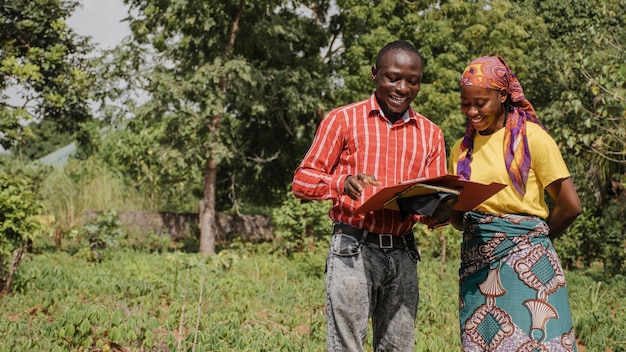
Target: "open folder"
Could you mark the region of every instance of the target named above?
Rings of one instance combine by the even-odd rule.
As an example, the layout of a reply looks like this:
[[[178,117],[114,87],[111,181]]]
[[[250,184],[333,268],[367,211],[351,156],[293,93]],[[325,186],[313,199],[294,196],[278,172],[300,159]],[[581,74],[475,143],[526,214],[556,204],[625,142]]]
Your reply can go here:
[[[419,179],[403,182],[397,185],[382,188],[357,209],[355,213],[365,213],[373,211],[386,209],[395,210],[399,210],[398,199],[417,197],[423,195],[447,193],[458,196],[458,200],[452,209],[466,212],[464,211],[469,211],[501,190],[507,185],[494,182],[487,184],[463,180],[457,175],[445,175],[443,176],[427,179]]]

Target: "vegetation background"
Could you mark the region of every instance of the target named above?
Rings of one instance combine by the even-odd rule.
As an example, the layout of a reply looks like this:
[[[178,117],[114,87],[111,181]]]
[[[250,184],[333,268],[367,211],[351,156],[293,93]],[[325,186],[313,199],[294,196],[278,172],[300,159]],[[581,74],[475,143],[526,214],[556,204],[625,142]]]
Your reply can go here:
[[[582,349],[597,351],[626,351],[625,329],[626,181],[626,3],[622,0],[469,1],[243,0],[206,1],[172,0],[125,0],[132,34],[113,50],[95,51],[89,39],[74,33],[65,23],[78,4],[70,0],[3,0],[0,4],[0,144],[5,151],[0,158],[0,321],[1,351],[131,350],[135,351],[224,350],[323,350],[323,274],[328,204],[296,202],[289,192],[292,173],[308,147],[320,119],[332,108],[371,95],[370,69],[379,48],[393,39],[413,41],[426,59],[425,76],[414,108],[441,126],[449,146],[462,135],[465,123],[460,111],[457,85],[460,72],[473,57],[500,54],[513,68],[540,117],[560,146],[584,205],[584,213],[555,244],[567,272],[576,328]],[[418,351],[457,350],[456,272],[460,234],[451,228],[432,232],[418,226],[415,231],[423,252]],[[126,210],[197,212],[200,216],[197,234],[182,244],[160,236],[130,233],[120,226],[116,212]],[[276,228],[276,240],[270,244],[216,243],[214,221],[217,212],[269,215]],[[66,162],[53,166],[46,164],[49,154],[73,145],[76,149]],[[85,210],[102,210],[103,216],[87,221],[82,215]]]

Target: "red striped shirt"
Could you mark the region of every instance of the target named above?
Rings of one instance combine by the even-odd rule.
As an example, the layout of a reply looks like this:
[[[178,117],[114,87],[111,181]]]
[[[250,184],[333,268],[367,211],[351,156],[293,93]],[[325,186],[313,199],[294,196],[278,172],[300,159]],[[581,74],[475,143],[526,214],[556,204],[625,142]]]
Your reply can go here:
[[[441,129],[425,117],[409,108],[408,115],[393,124],[381,114],[374,93],[369,99],[341,107],[330,112],[321,122],[311,146],[295,173],[292,185],[293,194],[298,198],[309,200],[334,200],[329,215],[334,222],[345,223],[371,232],[398,235],[409,232],[418,220],[419,216],[409,216],[402,221],[399,212],[388,210],[377,211],[367,214],[354,214],[355,210],[374,194],[381,187],[367,187],[359,200],[355,201],[344,193],[344,181],[348,176],[363,173],[373,175],[382,183],[382,187],[392,186],[411,179],[436,177],[446,174],[446,158],[444,138]]]

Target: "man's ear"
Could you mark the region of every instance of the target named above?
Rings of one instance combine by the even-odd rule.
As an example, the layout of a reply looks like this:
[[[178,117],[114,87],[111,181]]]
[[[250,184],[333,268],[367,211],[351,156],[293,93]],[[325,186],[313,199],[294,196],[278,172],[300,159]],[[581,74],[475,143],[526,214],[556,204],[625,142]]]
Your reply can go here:
[[[377,66],[373,65],[371,70],[372,80],[374,80],[375,82],[377,73],[376,67]]]

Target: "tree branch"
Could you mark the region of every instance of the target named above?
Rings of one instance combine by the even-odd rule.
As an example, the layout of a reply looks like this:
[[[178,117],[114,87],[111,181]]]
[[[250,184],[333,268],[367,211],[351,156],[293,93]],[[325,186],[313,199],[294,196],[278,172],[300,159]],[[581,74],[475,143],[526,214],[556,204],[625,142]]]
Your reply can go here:
[[[610,95],[619,101],[623,101],[622,102],[626,101],[626,98],[621,96],[605,87],[605,86],[601,84],[594,78],[583,68],[581,70],[584,76],[598,86],[601,90]]]

